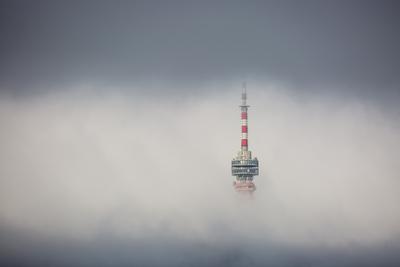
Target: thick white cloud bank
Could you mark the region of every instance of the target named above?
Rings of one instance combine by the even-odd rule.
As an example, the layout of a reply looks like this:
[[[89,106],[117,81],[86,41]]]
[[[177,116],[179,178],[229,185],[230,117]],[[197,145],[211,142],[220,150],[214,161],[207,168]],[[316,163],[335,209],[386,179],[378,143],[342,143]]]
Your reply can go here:
[[[0,101],[0,220],[3,226],[47,236],[81,240],[90,240],[105,233],[134,240],[143,240],[160,236],[174,239],[210,243],[238,241],[245,242],[259,242],[270,241],[304,247],[324,246],[339,247],[355,244],[380,244],[398,239],[400,220],[400,121],[393,114],[371,103],[335,99],[319,96],[308,98],[296,97],[291,91],[272,86],[254,86],[249,89],[249,130],[250,148],[260,161],[260,176],[256,177],[257,190],[252,197],[239,195],[233,191],[229,162],[239,149],[240,124],[239,117],[240,90],[235,89],[229,94],[178,99],[146,97],[123,93],[63,93],[24,98],[3,97]]]

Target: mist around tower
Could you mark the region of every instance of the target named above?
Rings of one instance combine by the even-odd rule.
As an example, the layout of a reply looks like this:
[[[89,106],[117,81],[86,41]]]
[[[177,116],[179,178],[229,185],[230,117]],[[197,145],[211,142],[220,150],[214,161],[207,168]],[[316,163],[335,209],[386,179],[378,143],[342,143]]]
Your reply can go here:
[[[241,91],[236,82],[223,85],[231,88],[230,93],[188,99],[179,106],[169,100],[153,103],[153,98],[116,91],[96,96],[90,87],[64,93],[50,93],[39,98],[4,96],[1,100],[2,145],[1,228],[3,237],[0,242],[3,262],[39,266],[44,259],[53,265],[62,266],[76,265],[105,266],[111,261],[118,266],[130,263],[157,266],[175,266],[183,263],[195,265],[245,265],[263,266],[267,264],[286,266],[300,262],[317,263],[327,266],[339,256],[344,264],[392,263],[397,261],[397,197],[398,119],[395,106],[382,108],[379,103],[321,97],[307,102],[280,86],[252,82],[251,98],[251,144],[268,166],[257,178],[257,189],[250,198],[234,191],[227,172],[231,166],[226,162],[239,142],[240,119],[236,104]],[[212,134],[205,134],[203,121],[213,129],[220,129]],[[209,168],[197,168],[199,161]]]

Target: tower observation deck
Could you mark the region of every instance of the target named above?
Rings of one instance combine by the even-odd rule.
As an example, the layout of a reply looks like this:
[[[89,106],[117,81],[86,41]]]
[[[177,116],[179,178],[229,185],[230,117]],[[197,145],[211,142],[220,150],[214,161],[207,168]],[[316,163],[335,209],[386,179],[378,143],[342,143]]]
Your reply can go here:
[[[247,100],[246,84],[244,82],[243,86],[242,99],[242,104],[239,106],[241,110],[241,148],[236,157],[232,160],[231,165],[232,175],[236,177],[236,179],[233,184],[236,191],[252,192],[256,190],[255,184],[253,182],[253,177],[259,175],[259,166],[257,158],[252,158],[252,155],[248,148],[248,106],[246,102]]]

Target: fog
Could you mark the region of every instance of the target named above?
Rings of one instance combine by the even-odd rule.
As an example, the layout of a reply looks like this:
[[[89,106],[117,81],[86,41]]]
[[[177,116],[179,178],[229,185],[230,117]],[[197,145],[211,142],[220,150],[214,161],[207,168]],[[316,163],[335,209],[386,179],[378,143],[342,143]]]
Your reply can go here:
[[[260,176],[256,177],[257,190],[252,196],[235,193],[232,187],[233,178],[230,174],[230,161],[239,149],[240,127],[239,115],[240,89],[233,84],[222,84],[226,89],[221,93],[212,93],[208,95],[160,98],[118,88],[99,90],[87,85],[34,96],[14,96],[3,94],[0,103],[0,205],[1,255],[4,261],[29,265],[48,263],[59,265],[110,266],[114,265],[166,266],[261,266],[268,264],[279,266],[303,266],[396,265],[400,260],[395,251],[399,247],[400,199],[400,121],[397,108],[369,100],[316,94],[305,97],[295,93],[296,89],[273,83],[260,83],[249,86],[249,147],[260,162]],[[197,90],[213,91],[212,85]]]
[[[0,6],[0,266],[319,266],[400,266],[400,178],[400,78],[399,1],[318,1],[314,0],[258,1],[149,1],[95,1],[3,0]],[[258,190],[252,195],[237,194],[233,189],[230,162],[240,148],[240,84],[248,81],[249,103],[249,146],[260,162],[260,174],[255,181]]]

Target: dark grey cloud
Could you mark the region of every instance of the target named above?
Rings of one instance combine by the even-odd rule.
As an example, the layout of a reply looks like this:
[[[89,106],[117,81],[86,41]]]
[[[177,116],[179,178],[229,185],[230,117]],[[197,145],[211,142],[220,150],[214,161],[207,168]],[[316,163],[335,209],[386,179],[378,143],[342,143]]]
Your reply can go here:
[[[332,87],[359,92],[391,95],[398,91],[400,74],[399,33],[399,5],[397,1],[307,1],[98,1],[2,1],[0,9],[0,58],[0,85],[2,90],[44,88],[54,88],[62,84],[90,83],[99,84],[138,85],[156,82],[171,85],[164,88],[180,87],[183,92],[196,85],[217,81],[253,77],[293,83],[302,88],[313,87],[323,90]]]
[[[69,240],[60,240],[44,238],[39,236],[25,235],[7,228],[8,232],[0,241],[0,255],[2,259],[1,264],[8,266],[41,266],[45,265],[58,266],[94,266],[98,267],[109,266],[147,266],[151,267],[166,266],[191,266],[195,267],[199,266],[222,267],[229,266],[242,267],[275,266],[279,267],[296,266],[319,266],[323,267],[344,266],[348,267],[363,266],[372,267],[376,266],[391,267],[397,267],[400,260],[398,253],[399,243],[389,241],[382,245],[364,246],[354,245],[349,248],[336,248],[322,247],[311,249],[300,249],[268,240],[248,242],[237,242],[232,243],[218,242],[213,244],[201,242],[191,242],[180,240],[178,236],[168,238],[160,237],[156,239],[147,239],[134,242],[132,240],[106,235],[87,242],[76,242]]]

